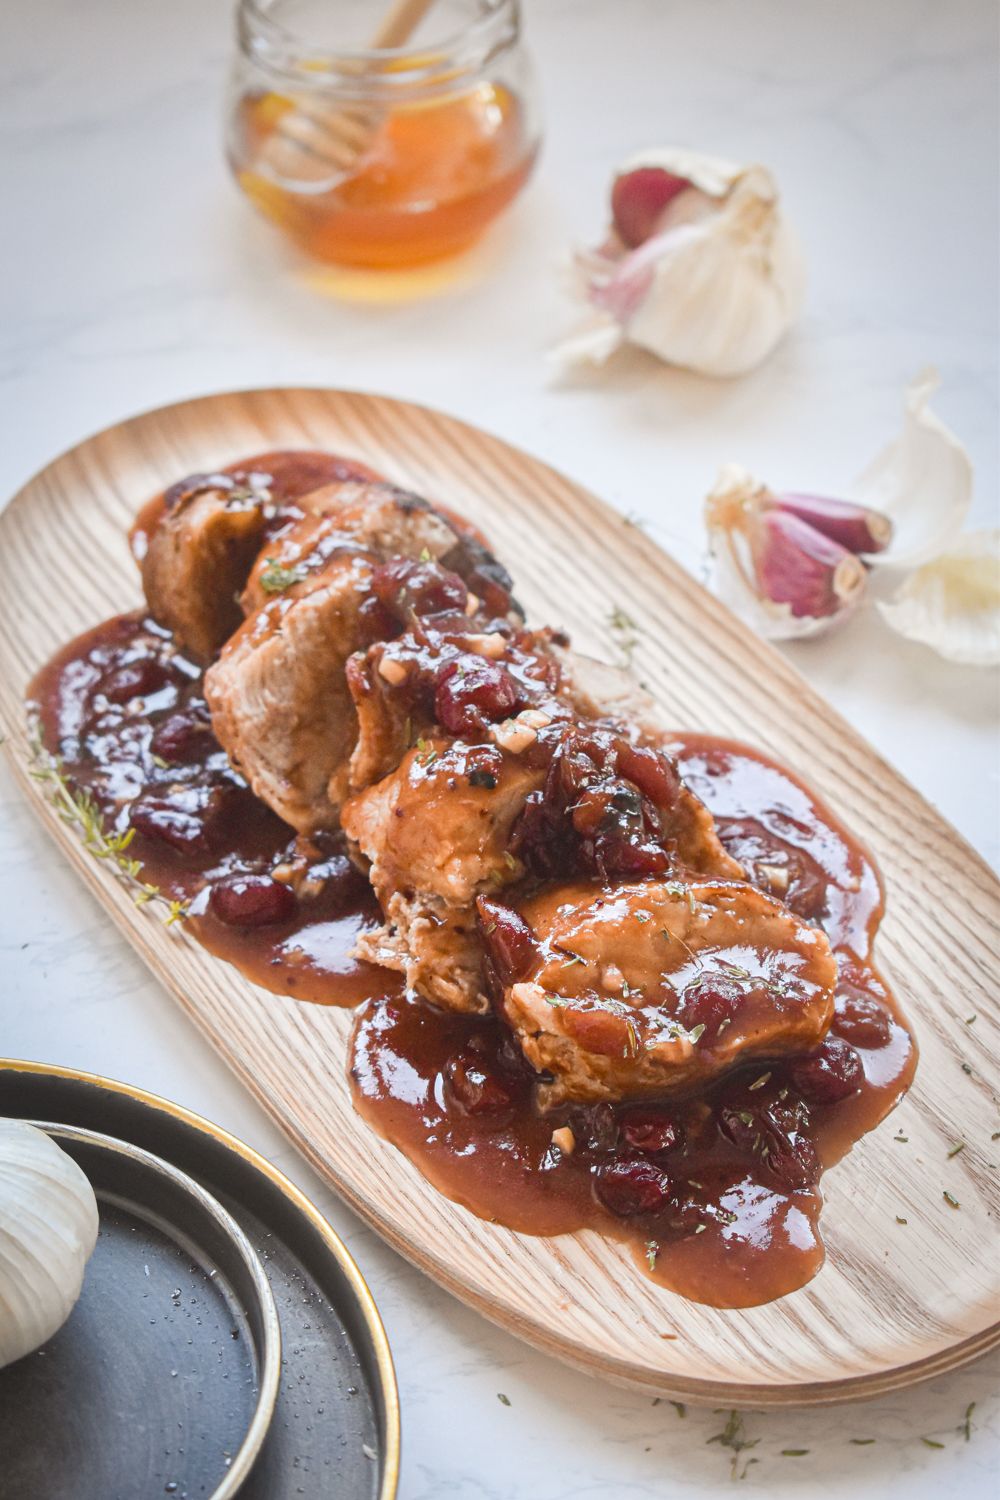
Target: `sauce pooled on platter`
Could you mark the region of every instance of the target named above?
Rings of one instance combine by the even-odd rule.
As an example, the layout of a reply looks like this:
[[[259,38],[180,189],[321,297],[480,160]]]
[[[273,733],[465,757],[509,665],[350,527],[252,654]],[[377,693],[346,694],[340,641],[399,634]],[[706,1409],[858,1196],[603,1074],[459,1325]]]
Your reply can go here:
[[[356,1108],[372,1126],[406,1153],[437,1188],[481,1216],[528,1233],[551,1235],[588,1227],[628,1242],[648,1275],[691,1299],[732,1308],[767,1302],[807,1282],[821,1265],[819,1176],[888,1113],[908,1086],[917,1060],[913,1041],[870,957],[884,902],[878,874],[864,850],[796,778],[752,749],[703,735],[661,736],[657,762],[615,733],[560,720],[548,645],[538,635],[497,619],[509,688],[491,663],[469,669],[459,626],[449,614],[419,616],[419,589],[446,588],[423,557],[418,566],[383,565],[374,583],[391,608],[404,587],[410,615],[381,623],[369,653],[406,664],[411,781],[443,776],[455,755],[474,796],[493,791],[511,760],[482,732],[491,693],[508,696],[496,713],[535,714],[536,741],[515,765],[533,787],[502,851],[516,878],[479,900],[478,943],[485,949],[489,1006],[474,1013],[427,1003],[396,970],[354,955],[378,953],[385,898],[378,859],[365,845],[379,899],[351,842],[337,825],[296,832],[253,792],[215,737],[201,662],[162,624],[142,612],[109,620],[63,649],[31,686],[41,740],[71,796],[88,798],[104,834],[124,844],[133,875],[184,907],[186,931],[266,988],[307,1001],[358,1007],[350,1066]],[[570,903],[582,878],[602,916],[672,872],[664,769],[674,765],[682,788],[709,809],[722,860],[738,861],[740,890],[831,952],[836,974],[831,1015],[818,1043],[745,1056],[693,1082],[610,1095],[605,1080],[631,1064],[588,1042],[594,1078],[537,1066],[532,1030],[514,1017],[514,998],[538,984],[540,937],[525,922],[550,890]],[[365,466],[322,454],[277,453],[187,480],[143,509],[132,539],[141,561],[174,493],[209,485],[235,497],[267,495],[254,546],[278,545],[304,518],[298,499],[320,486],[372,479]],[[692,962],[681,956],[683,1018],[666,1035],[692,1057],[732,1037],[769,954],[734,948],[713,968],[679,936]],[[569,975],[547,1001],[576,1024],[645,1018],[618,969],[612,999],[581,990],[584,957],[557,947]],[[483,568],[481,538],[473,540],[479,603],[498,574]],[[710,887],[665,883],[668,900]],[[441,726],[477,741],[470,750],[441,736]],[[796,952],[779,998],[804,970]],[[525,930],[534,948],[526,959],[516,951]],[[552,803],[556,774],[563,776],[563,803]],[[380,668],[391,689],[399,673]],[[712,877],[724,893],[733,879]]]

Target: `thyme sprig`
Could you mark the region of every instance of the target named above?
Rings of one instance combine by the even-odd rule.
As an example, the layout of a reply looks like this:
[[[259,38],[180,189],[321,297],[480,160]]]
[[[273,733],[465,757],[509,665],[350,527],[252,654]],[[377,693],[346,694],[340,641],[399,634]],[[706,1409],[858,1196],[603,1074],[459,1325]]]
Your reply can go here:
[[[157,885],[142,880],[142,863],[128,852],[136,830],[131,827],[121,833],[107,830],[98,802],[90,791],[73,785],[64,771],[61,759],[48,754],[36,730],[31,739],[33,766],[29,773],[35,781],[46,788],[48,799],[62,822],[78,829],[85,849],[95,858],[109,864],[122,882],[132,887],[134,903],[140,906],[160,902],[165,909],[164,922],[168,926],[183,920],[188,911],[187,903],[167,896]]]

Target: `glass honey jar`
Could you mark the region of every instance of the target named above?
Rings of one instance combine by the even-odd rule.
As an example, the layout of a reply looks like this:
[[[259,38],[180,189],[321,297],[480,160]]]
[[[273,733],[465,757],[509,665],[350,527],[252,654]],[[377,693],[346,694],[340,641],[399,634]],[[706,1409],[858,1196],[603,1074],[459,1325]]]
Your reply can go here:
[[[453,254],[469,246],[510,203],[527,180],[538,152],[539,134],[533,75],[521,38],[518,0],[398,0],[394,8],[373,0],[240,0],[237,9],[237,45],[227,104],[227,153],[235,178],[248,198],[302,250],[321,261],[366,268],[413,266]],[[405,45],[376,45],[406,9],[424,12]]]

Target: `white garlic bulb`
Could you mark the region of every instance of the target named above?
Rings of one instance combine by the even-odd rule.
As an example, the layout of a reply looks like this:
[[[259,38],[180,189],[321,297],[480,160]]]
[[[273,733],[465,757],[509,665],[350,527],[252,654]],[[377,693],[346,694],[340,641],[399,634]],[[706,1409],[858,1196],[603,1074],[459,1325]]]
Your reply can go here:
[[[94,1191],[80,1167],[49,1136],[22,1121],[0,1118],[0,1368],[35,1350],[55,1333],[67,1319],[80,1294],[85,1266],[94,1248],[98,1231],[98,1211]]]
[[[613,228],[602,248],[576,257],[583,294],[594,310],[590,324],[555,351],[559,362],[602,361],[624,341],[641,346],[667,362],[713,376],[737,376],[755,367],[772,351],[799,312],[805,293],[805,264],[797,239],[781,213],[777,184],[764,166],[744,166],[680,148],[642,151],[623,165],[612,189]]]

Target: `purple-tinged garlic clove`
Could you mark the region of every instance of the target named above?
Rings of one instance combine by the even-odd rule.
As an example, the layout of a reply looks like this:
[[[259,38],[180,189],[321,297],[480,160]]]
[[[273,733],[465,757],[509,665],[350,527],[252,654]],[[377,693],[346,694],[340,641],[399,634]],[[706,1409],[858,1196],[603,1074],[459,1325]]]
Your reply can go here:
[[[857,555],[864,555],[882,552],[890,544],[893,534],[893,522],[880,512],[853,502],[802,494],[782,494],[774,497],[774,505],[783,512],[796,517],[829,539]]]
[[[854,608],[864,593],[866,578],[864,566],[846,547],[815,529],[796,515],[774,508],[759,511],[749,519],[748,537],[758,591],[770,604],[786,605],[795,619],[821,619],[839,615]]]
[[[770,491],[737,466],[726,466],[705,503],[705,518],[714,565],[716,593],[761,634],[770,639],[794,639],[818,634],[847,618],[865,597],[867,574],[863,563],[849,551],[796,516],[779,509]]]
[[[633,250],[653,236],[660,226],[664,212],[674,198],[690,186],[690,181],[659,166],[641,166],[628,171],[623,171],[615,178],[611,192],[611,207],[613,226],[624,246]]]

